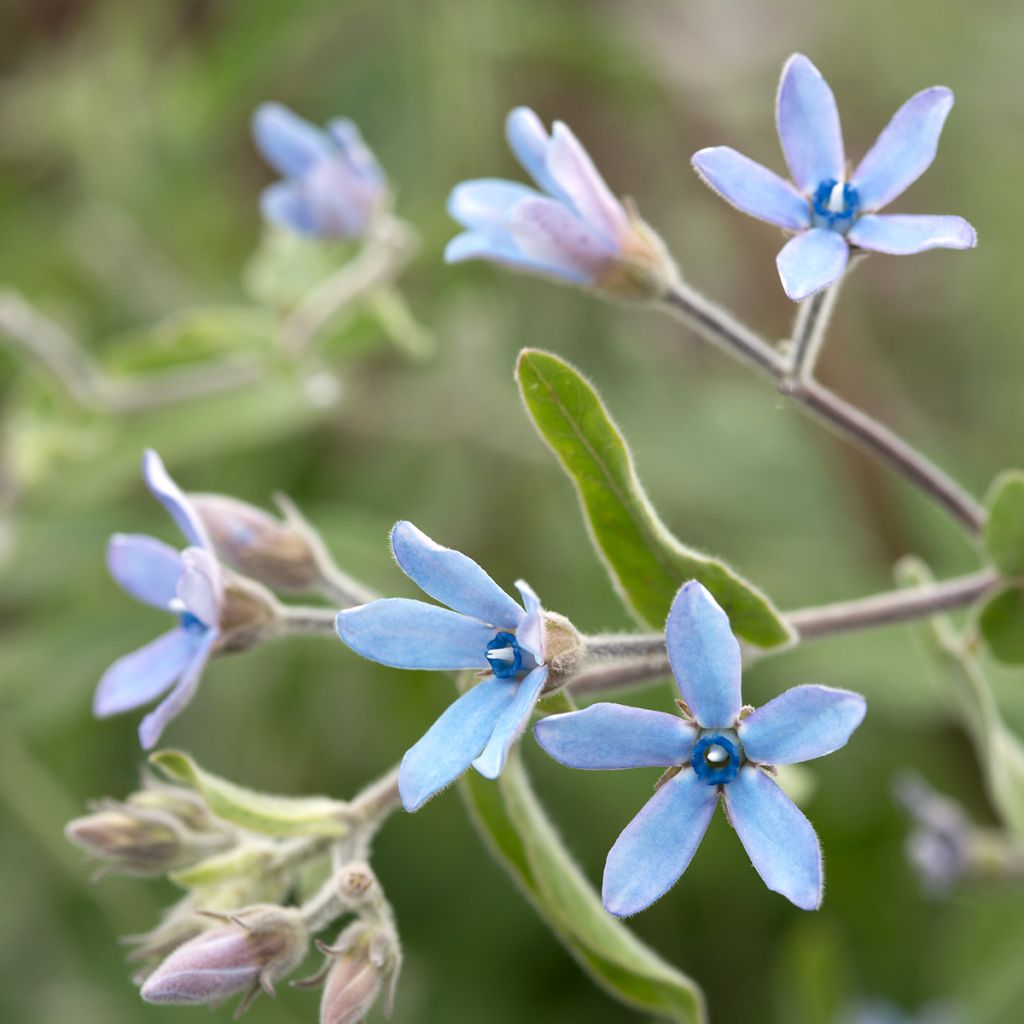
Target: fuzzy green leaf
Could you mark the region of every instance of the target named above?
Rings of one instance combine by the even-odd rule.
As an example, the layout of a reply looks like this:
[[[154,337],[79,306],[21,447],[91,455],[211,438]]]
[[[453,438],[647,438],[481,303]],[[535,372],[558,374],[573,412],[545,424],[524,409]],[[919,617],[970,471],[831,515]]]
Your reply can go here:
[[[991,560],[1001,573],[1009,577],[1024,577],[1024,471],[1014,470],[1001,474],[993,484],[988,500],[988,513],[984,533],[984,543]]]
[[[989,650],[997,659],[1007,664],[1015,665],[1024,664],[1024,586],[1011,586],[1000,591],[988,599],[981,607],[978,614],[978,627],[985,640]]]
[[[680,586],[692,578],[700,581],[723,607],[737,636],[760,647],[774,647],[791,641],[792,632],[767,597],[721,562],[684,545],[671,534],[652,507],[639,480],[629,448],[593,386],[570,364],[550,353],[528,349],[520,353],[516,372],[523,401],[540,435],[555,454],[575,486],[592,540],[625,604],[641,622],[655,628],[663,627],[672,601]]]

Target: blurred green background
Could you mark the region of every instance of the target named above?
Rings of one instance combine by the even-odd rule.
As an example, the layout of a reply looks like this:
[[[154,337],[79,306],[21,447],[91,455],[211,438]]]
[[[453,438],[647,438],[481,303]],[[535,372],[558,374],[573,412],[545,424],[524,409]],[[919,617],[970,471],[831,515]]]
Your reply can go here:
[[[792,313],[773,268],[778,233],[731,210],[705,190],[687,164],[697,147],[727,142],[781,170],[771,111],[778,71],[790,51],[807,52],[836,89],[851,157],[863,153],[894,109],[918,88],[945,82],[958,96],[936,163],[896,209],[964,214],[981,235],[977,251],[867,260],[846,286],[821,370],[826,381],[912,438],[975,493],[1024,456],[1024,301],[1021,294],[1024,8],[1017,2],[827,4],[717,0],[683,3],[541,0],[249,0],[245,3],[36,0],[0,9],[0,276],[115,367],[142,361],[137,330],[183,306],[244,303],[243,266],[261,236],[256,194],[271,177],[250,143],[247,121],[256,103],[277,98],[316,120],[353,116],[395,181],[399,212],[422,232],[422,249],[402,283],[415,315],[437,333],[437,358],[414,367],[359,325],[325,357],[343,380],[340,404],[319,408],[295,379],[151,414],[105,418],[80,412],[32,365],[0,339],[0,442],[5,446],[9,559],[0,569],[0,1020],[37,1024],[183,1020],[196,1011],[144,1007],[130,984],[117,935],[149,929],[172,888],[122,877],[96,883],[60,830],[90,799],[133,789],[141,761],[134,715],[96,724],[89,716],[92,689],[107,663],[164,628],[161,618],[120,593],[104,571],[104,544],[111,531],[175,532],[137,477],[141,448],[155,445],[182,486],[265,502],[276,488],[292,494],[349,570],[389,593],[413,595],[387,554],[386,530],[400,516],[475,557],[506,586],[519,574],[584,630],[629,626],[586,540],[571,490],[520,410],[510,372],[521,345],[547,346],[575,362],[598,383],[631,442],[653,501],[681,539],[725,557],[787,608],[888,588],[894,558],[915,551],[943,575],[972,569],[976,556],[941,512],[809,421],[728,360],[662,318],[483,266],[444,267],[447,189],[462,177],[517,173],[501,137],[504,113],[520,102],[573,125],[616,191],[632,194],[694,281],[771,336],[784,336]],[[865,692],[872,710],[847,751],[814,765],[815,791],[805,807],[823,841],[829,885],[823,911],[805,915],[763,887],[721,816],[674,892],[633,923],[638,933],[705,986],[713,1021],[828,1022],[857,998],[883,998],[908,1009],[953,1000],[972,1024],[1011,1024],[1024,1018],[1024,891],[974,887],[942,903],[922,897],[902,855],[906,824],[889,795],[892,775],[908,765],[991,821],[970,749],[934,689],[907,628],[812,645],[755,667],[745,693],[756,704],[797,682],[822,682]],[[398,1022],[608,1022],[640,1019],[592,987],[493,863],[451,793],[383,831],[374,862],[398,913],[407,958],[395,1011]],[[395,761],[451,698],[450,680],[371,666],[328,639],[295,639],[213,664],[195,703],[165,737],[214,771],[254,788],[349,795]],[[536,782],[569,845],[596,883],[609,845],[649,793],[653,775],[569,773],[525,747]],[[252,1008],[253,1024],[315,1019],[317,996],[288,990]],[[1004,674],[997,692],[1010,722],[1024,726],[1022,679]],[[662,683],[634,700],[657,707],[670,698]]]

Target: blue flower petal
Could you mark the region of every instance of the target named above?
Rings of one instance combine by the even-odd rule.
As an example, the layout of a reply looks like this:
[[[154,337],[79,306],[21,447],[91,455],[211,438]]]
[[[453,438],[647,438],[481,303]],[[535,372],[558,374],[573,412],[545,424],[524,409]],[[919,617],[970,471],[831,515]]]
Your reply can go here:
[[[388,598],[339,612],[336,623],[340,639],[363,657],[397,668],[436,670],[489,669],[485,656],[486,644],[495,637],[495,628],[450,610],[414,600]]]
[[[148,703],[168,689],[185,669],[202,643],[203,634],[176,628],[137,650],[116,660],[106,672],[98,685],[93,702],[93,715],[101,718],[120,713]]]
[[[508,232],[523,256],[537,264],[557,268],[559,276],[592,285],[616,265],[617,252],[613,244],[604,236],[589,226],[568,208],[555,200],[539,197],[524,200],[515,207],[507,224]]]
[[[187,705],[192,699],[200,683],[202,674],[218,635],[216,630],[212,629],[198,635],[199,641],[188,664],[171,693],[150,713],[140,722],[139,733],[142,748],[148,750],[155,746],[165,728]]]
[[[383,184],[386,179],[384,172],[372,151],[366,144],[356,123],[348,118],[337,118],[331,120],[326,126],[328,134],[337,145],[350,167],[362,177],[377,184]]]
[[[934,87],[922,91],[912,97],[897,111],[852,175],[851,184],[857,189],[861,209],[874,211],[888,204],[914,182],[933,162],[944,123],[953,105],[953,93],[945,87]]]
[[[696,737],[696,728],[678,716],[657,711],[609,703],[596,703],[584,710],[549,716],[537,723],[534,732],[539,745],[554,759],[570,767],[581,769],[622,769],[638,767],[668,767],[682,764],[689,759]]]
[[[705,183],[736,208],[750,215],[790,230],[806,229],[810,223],[810,209],[807,200],[788,182],[766,168],[729,147],[720,146],[700,150],[692,158],[693,166]]]
[[[604,871],[602,895],[605,908],[616,916],[627,917],[645,909],[668,891],[687,868],[708,826],[718,800],[718,788],[702,784],[688,767],[662,785],[620,835],[608,855]]]
[[[365,233],[378,207],[382,194],[377,185],[368,181],[354,172],[339,154],[316,164],[301,182],[302,194],[308,204],[316,235],[325,238],[357,238]]]
[[[487,235],[474,231],[461,234],[450,240],[445,249],[444,258],[446,263],[456,263],[478,259],[486,260],[511,269],[535,274],[574,284],[586,284],[585,278],[577,272],[525,256],[510,237]]]
[[[523,580],[517,580],[515,585],[521,596],[526,612],[516,632],[516,638],[521,647],[531,654],[538,664],[542,664],[546,660],[544,646],[545,632],[544,611],[539,598],[530,585]]]
[[[319,219],[300,181],[276,182],[265,188],[260,195],[260,206],[262,215],[266,221],[279,227],[312,237],[319,236]]]
[[[184,494],[171,478],[167,472],[162,461],[155,451],[148,449],[144,453],[142,466],[144,478],[151,492],[166,508],[189,543],[195,546],[210,549],[211,545],[199,518]]]
[[[515,700],[518,690],[515,683],[490,677],[475,686],[450,705],[425,734],[404,756],[399,771],[399,789],[404,809],[414,811],[463,773],[484,748],[502,714]]]
[[[526,727],[547,677],[547,667],[542,665],[529,673],[518,685],[514,701],[506,706],[499,716],[489,739],[481,754],[473,762],[473,767],[486,778],[494,779],[499,776],[505,764],[511,747]]]
[[[475,179],[459,183],[453,188],[449,196],[447,207],[450,216],[467,228],[481,231],[489,235],[498,235],[506,233],[506,223],[511,210],[524,199],[538,197],[539,193],[527,186],[499,179]]]
[[[457,612],[514,632],[524,616],[524,611],[475,561],[460,552],[441,546],[408,521],[399,521],[391,531],[391,547],[400,567],[425,593]]]
[[[179,553],[163,542],[151,537],[140,535],[115,534],[110,540],[107,550],[107,564],[112,577],[126,591],[139,600],[158,608],[167,609],[176,596],[177,583],[184,569]]]
[[[509,146],[520,163],[541,189],[556,198],[566,199],[547,166],[547,154],[550,143],[550,137],[538,115],[531,108],[519,107],[511,111],[506,120],[506,135]]]
[[[209,552],[199,548],[187,548],[181,555],[184,570],[177,587],[177,596],[186,610],[208,628],[218,626],[220,622],[220,613],[223,600],[223,578],[217,562]]]
[[[845,270],[849,253],[847,242],[842,235],[829,229],[815,228],[797,235],[780,250],[776,262],[785,292],[791,300],[800,301],[837,280]]]
[[[696,580],[683,585],[673,601],[666,625],[666,644],[670,662],[682,696],[698,724],[705,728],[731,728],[741,708],[741,658],[739,646],[731,630],[727,616],[709,592]]]
[[[793,54],[783,68],[777,99],[776,111],[777,127],[783,151],[793,179],[800,190],[809,195],[824,180],[842,181],[845,177],[845,155],[838,111],[832,90],[814,64],[803,54]]]
[[[747,757],[756,762],[774,765],[797,763],[828,754],[844,746],[866,715],[866,703],[863,697],[850,691],[809,685],[792,688],[756,710],[741,721],[737,730]]]
[[[252,121],[252,130],[256,144],[267,161],[281,174],[290,177],[301,177],[318,160],[332,151],[327,137],[321,130],[279,103],[266,103],[257,108]]]
[[[972,226],[959,216],[899,215],[874,214],[861,217],[846,235],[850,243],[866,249],[897,255],[911,254],[937,247],[959,249],[972,248],[976,243],[976,234]]]
[[[814,910],[820,906],[823,893],[822,861],[820,847],[815,831],[804,815],[762,770],[748,765],[742,768],[738,777],[724,788],[725,801],[730,820],[755,868],[768,888],[783,895],[801,909]]]

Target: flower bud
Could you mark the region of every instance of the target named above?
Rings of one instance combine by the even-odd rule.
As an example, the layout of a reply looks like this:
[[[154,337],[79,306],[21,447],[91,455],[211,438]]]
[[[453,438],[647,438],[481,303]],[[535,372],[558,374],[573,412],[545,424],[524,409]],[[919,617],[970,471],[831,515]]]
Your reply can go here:
[[[328,955],[336,958],[327,975],[321,1001],[320,1024],[354,1024],[363,1020],[387,986],[386,1014],[390,1016],[393,989],[400,963],[400,957],[394,935],[388,928],[357,922],[348,927],[341,935],[335,947],[320,946]]]
[[[576,669],[584,652],[584,645],[581,635],[566,617],[558,613],[544,610],[544,656],[550,670],[551,682],[560,685],[557,677],[572,674]],[[556,688],[549,684],[548,689]]]
[[[229,573],[225,573],[224,597],[220,612],[219,633],[215,650],[221,653],[245,651],[265,641],[278,633],[280,626],[279,605],[268,589],[256,581]]]
[[[243,1011],[260,990],[274,995],[274,982],[292,971],[301,962],[308,948],[309,934],[298,910],[270,905],[256,905],[229,916],[227,922],[193,938],[176,949],[149,975],[141,989],[142,999],[152,1003],[183,1004],[215,1003],[240,992],[245,992],[239,1012]]]

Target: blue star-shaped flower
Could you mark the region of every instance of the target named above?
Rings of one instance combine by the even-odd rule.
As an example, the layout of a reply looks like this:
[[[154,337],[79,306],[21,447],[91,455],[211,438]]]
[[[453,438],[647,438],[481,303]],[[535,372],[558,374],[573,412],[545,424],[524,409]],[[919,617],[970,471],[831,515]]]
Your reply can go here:
[[[163,542],[149,536],[116,534],[110,540],[107,557],[110,574],[125,591],[143,602],[170,612],[178,619],[175,628],[140,649],[117,660],[103,675],[95,693],[93,708],[96,717],[105,717],[139,707],[170,691],[157,708],[143,719],[139,732],[143,748],[152,748],[171,719],[181,712],[195,694],[204,667],[218,639],[224,595],[223,578],[202,523],[156,453],[148,450],[143,457],[143,475],[152,493],[165,506],[190,545],[180,552]]]
[[[855,693],[818,686],[800,686],[789,690],[755,711],[741,708],[741,653],[724,612],[702,585],[694,581],[681,587],[667,620],[666,640],[669,657],[689,718],[603,702],[579,711],[544,718],[534,729],[541,746],[559,762],[578,769],[611,769],[654,766],[675,770],[622,833],[608,854],[603,883],[603,904],[613,915],[628,916],[643,910],[666,893],[687,868],[721,798],[750,859],[767,886],[805,910],[819,907],[823,888],[821,856],[817,835],[805,817],[763,769],[768,766],[796,763],[828,754],[845,744],[866,713],[865,699]]]
[[[725,199],[745,213],[797,233],[778,254],[777,264],[786,294],[797,302],[837,280],[846,268],[850,246],[892,254],[911,254],[937,247],[964,249],[976,245],[975,231],[967,221],[958,216],[884,215],[878,213],[923,174],[935,157],[941,131],[954,99],[948,87],[933,87],[917,93],[899,109],[852,174],[848,174],[838,111],[831,88],[809,58],[795,53],[783,68],[777,99],[777,128],[793,184],[729,147],[704,148],[693,156],[693,165],[705,182]]]
[[[412,812],[472,766],[487,778],[499,776],[511,746],[524,729],[547,678],[544,651],[544,613],[536,594],[523,580],[516,583],[525,608],[508,596],[475,561],[458,552],[438,545],[409,522],[402,521],[391,532],[392,549],[401,569],[427,594],[448,608],[408,599],[381,599],[338,613],[337,630],[341,639],[363,657],[397,668],[456,671],[477,669],[487,675],[455,701],[403,758],[398,778],[403,807]]]

